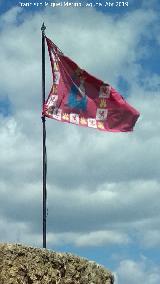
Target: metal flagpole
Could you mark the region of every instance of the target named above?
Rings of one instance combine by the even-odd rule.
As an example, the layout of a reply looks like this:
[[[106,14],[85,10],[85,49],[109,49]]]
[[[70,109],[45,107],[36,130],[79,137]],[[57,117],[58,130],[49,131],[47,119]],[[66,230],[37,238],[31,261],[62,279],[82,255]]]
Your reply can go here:
[[[47,166],[46,151],[46,132],[45,119],[45,115],[42,115],[43,134],[43,248],[46,248],[46,221],[47,211],[46,204],[47,198],[46,179]],[[45,26],[43,22],[41,29],[42,33],[42,108],[45,102],[45,31],[46,27]]]

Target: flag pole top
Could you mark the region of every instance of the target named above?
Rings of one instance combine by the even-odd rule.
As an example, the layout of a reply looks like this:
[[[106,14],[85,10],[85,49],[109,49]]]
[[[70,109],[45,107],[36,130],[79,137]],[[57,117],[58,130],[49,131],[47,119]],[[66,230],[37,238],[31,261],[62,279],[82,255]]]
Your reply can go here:
[[[46,28],[45,24],[44,26],[44,21],[41,28],[42,33],[43,31],[43,34]]]

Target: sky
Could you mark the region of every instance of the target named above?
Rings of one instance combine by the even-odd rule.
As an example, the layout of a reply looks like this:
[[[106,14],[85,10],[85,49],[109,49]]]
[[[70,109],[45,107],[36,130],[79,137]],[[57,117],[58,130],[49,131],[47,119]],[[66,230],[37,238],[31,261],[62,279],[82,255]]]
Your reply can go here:
[[[46,120],[48,169],[47,178],[47,248],[57,251],[68,252],[93,260],[111,270],[115,276],[115,284],[160,284],[160,278],[160,166],[160,110],[160,64],[160,22],[159,18],[160,4],[158,0],[142,1],[132,0],[123,2],[109,1],[72,1],[72,7],[63,6],[65,1],[10,1],[0,0],[0,131],[1,135],[0,144],[1,153],[0,168],[0,242],[20,243],[42,248],[42,134],[41,111],[41,27],[44,20],[46,28],[46,35],[68,56],[88,72],[101,79],[108,82],[120,92],[127,101],[139,111],[140,116],[132,133],[116,133],[102,132],[87,128],[83,128],[49,119]],[[46,51],[46,97],[51,87],[51,73],[48,55]],[[75,7],[73,3],[80,3],[79,7]]]

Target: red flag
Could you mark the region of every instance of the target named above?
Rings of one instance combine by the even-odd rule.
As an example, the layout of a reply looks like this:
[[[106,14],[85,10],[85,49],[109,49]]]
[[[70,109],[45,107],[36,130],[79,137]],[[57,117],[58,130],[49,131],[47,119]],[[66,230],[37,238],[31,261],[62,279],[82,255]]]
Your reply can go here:
[[[100,80],[91,75],[81,68],[74,62],[71,59],[64,55],[52,41],[46,37],[51,64],[53,77],[53,84],[47,100],[46,101],[43,107],[43,115],[64,122],[72,123],[77,125],[94,128],[105,131],[122,132],[132,131],[135,124],[139,116],[139,112],[127,103],[124,99],[111,85]]]

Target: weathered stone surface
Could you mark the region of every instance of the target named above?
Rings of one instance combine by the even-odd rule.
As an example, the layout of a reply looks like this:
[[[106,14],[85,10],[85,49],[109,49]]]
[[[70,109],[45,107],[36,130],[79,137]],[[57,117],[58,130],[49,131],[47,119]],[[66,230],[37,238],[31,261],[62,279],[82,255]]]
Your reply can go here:
[[[20,245],[16,244],[0,244],[0,284],[67,284],[113,284],[113,277],[111,273],[101,266],[95,263],[74,255],[66,253],[58,253],[44,249],[33,248]]]

